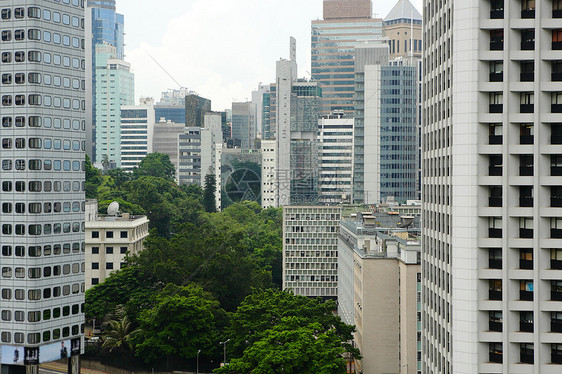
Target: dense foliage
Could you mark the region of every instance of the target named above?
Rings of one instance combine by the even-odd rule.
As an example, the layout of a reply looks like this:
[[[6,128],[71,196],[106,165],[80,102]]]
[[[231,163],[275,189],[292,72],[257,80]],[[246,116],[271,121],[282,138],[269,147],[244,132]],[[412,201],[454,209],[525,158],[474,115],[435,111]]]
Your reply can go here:
[[[345,325],[333,313],[336,304],[298,296],[279,291],[282,281],[282,211],[278,209],[262,209],[258,203],[247,201],[233,204],[221,212],[207,212],[212,197],[199,186],[178,186],[173,180],[173,168],[166,157],[150,155],[132,174],[118,169],[102,173],[87,162],[87,197],[98,198],[101,213],[114,199],[120,203],[121,211],[147,215],[152,229],[141,253],[127,257],[125,267],[112,273],[104,282],[86,292],[86,317],[105,322],[105,355],[136,363],[140,368],[153,367],[167,369],[191,367],[199,349],[208,370],[218,367],[223,352],[219,342],[230,339],[228,349],[232,364],[222,372],[245,373],[293,372],[306,373],[339,373],[344,366],[342,353],[358,354],[345,343],[350,340],[353,327]],[[264,355],[271,343],[281,345]],[[168,166],[159,168],[158,162]]]

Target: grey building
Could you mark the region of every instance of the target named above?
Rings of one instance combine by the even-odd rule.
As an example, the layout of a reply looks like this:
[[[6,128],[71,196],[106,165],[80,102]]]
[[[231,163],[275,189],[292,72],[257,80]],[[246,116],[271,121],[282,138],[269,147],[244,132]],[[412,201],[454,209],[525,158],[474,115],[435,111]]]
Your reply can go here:
[[[232,124],[231,128],[234,145],[241,147],[243,149],[253,149],[255,141],[257,137],[256,106],[253,102],[232,102]]]
[[[185,127],[183,131],[179,134],[177,139],[178,143],[178,165],[176,170],[178,170],[177,180],[179,184],[201,184],[202,177],[201,160],[201,137],[202,127]]]
[[[0,325],[1,365],[4,373],[25,373],[27,366],[61,359],[60,349],[62,344],[68,347],[68,357],[72,356],[72,372],[77,366],[77,357],[83,350],[84,314],[84,246],[85,202],[84,191],[85,123],[84,14],[84,1],[51,2],[34,0],[2,0],[0,12],[2,20],[2,89],[1,96],[2,146],[0,153],[2,164],[2,212],[0,216],[1,236],[1,268],[0,288],[2,297]],[[46,84],[48,77],[69,85],[68,89]],[[68,22],[55,22],[60,17]]]
[[[157,153],[161,153],[169,155],[171,163],[175,166],[175,173],[176,181],[179,181],[179,167],[180,163],[178,147],[179,143],[178,136],[184,134],[185,126],[183,123],[177,124],[179,123],[168,122],[160,121],[162,122],[155,123],[152,138],[152,152]]]

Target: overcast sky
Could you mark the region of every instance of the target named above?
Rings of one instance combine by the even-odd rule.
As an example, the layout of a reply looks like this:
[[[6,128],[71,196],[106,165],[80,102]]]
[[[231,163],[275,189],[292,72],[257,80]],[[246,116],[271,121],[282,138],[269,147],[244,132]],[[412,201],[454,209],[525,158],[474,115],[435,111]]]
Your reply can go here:
[[[322,18],[322,0],[117,0],[117,11],[125,15],[125,59],[131,63],[135,76],[135,94],[136,102],[142,96],[152,96],[158,101],[161,91],[180,87],[148,55],[152,55],[179,84],[212,100],[212,110],[223,110],[230,107],[232,101],[251,100],[251,92],[260,83],[271,83],[275,78],[275,63],[280,58],[289,58],[289,36],[297,38],[297,57],[299,68],[299,76],[309,76],[310,66],[310,21]],[[377,16],[384,18],[398,0],[373,0],[373,10]],[[414,5],[421,11],[422,0],[411,0]]]

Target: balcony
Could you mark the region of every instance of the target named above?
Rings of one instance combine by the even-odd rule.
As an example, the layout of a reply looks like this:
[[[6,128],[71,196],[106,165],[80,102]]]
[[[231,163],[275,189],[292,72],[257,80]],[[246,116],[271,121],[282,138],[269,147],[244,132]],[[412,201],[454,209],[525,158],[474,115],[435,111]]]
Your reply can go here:
[[[562,239],[562,229],[555,228],[551,228],[551,235],[550,235],[552,239]]]
[[[520,355],[520,362],[526,364],[534,364],[534,355],[533,353],[521,352]]]
[[[523,82],[533,82],[534,80],[534,73],[532,72],[524,72],[520,73],[520,81]]]
[[[527,196],[521,196],[519,199],[519,206],[522,207],[533,207],[533,197]],[[533,174],[531,173],[530,175],[532,176]],[[522,173],[521,175],[523,175]]]
[[[489,300],[496,300],[501,301],[502,299],[502,291],[500,290],[489,289]]]
[[[560,333],[562,333],[562,320],[555,319],[551,319],[551,332]]]
[[[525,145],[533,144],[534,142],[534,136],[532,135],[520,135],[520,144]]]
[[[502,332],[503,330],[503,326],[502,322],[496,321],[489,321],[489,331],[498,332]]]
[[[493,51],[502,51],[504,47],[504,43],[503,40],[491,40],[490,43],[490,50]],[[553,50],[554,48],[554,43],[556,42],[553,42]]]
[[[528,270],[532,270],[533,268],[533,260],[521,259],[520,258],[519,263],[520,269]]]
[[[559,260],[551,259],[550,264],[551,269],[554,270],[562,270],[562,260]],[[562,236],[562,233],[559,234]]]
[[[489,81],[492,82],[502,82],[503,80],[503,72],[491,72],[489,75]]]
[[[521,42],[521,50],[534,50],[535,48],[535,41],[533,40],[526,40]]]
[[[489,206],[492,207],[502,207],[502,197],[489,197]]]
[[[534,104],[520,104],[520,113],[533,113],[534,111]]]
[[[503,136],[501,135],[489,135],[489,144],[492,145],[501,145],[503,141]]]
[[[503,356],[501,352],[489,352],[489,361],[493,363],[497,363],[502,364],[503,362]]]
[[[535,18],[535,9],[523,9],[521,12],[521,18],[524,19],[531,19]]]
[[[503,104],[489,104],[489,113],[502,113],[503,111]]]
[[[490,166],[489,167],[489,176],[502,176],[502,167],[500,166],[496,166],[492,165]]]
[[[550,200],[551,200],[550,205],[552,207],[562,207],[562,197],[556,196],[552,196]]]
[[[532,239],[533,237],[533,229],[524,228],[520,228],[519,230],[520,238]]]
[[[523,320],[521,321],[520,322],[520,326],[519,331],[522,332],[527,332],[532,333],[534,330],[533,325],[533,321],[529,321]]]
[[[551,104],[551,112],[554,113],[562,113],[562,104]]]
[[[502,229],[500,228],[489,228],[489,237],[492,238],[502,238]]]
[[[523,301],[533,301],[533,291],[520,290],[520,300]]]
[[[503,19],[504,17],[504,9],[492,9],[490,13],[490,18],[493,19]]]
[[[502,269],[502,259],[492,258],[490,258],[489,261],[489,268],[492,269]]]

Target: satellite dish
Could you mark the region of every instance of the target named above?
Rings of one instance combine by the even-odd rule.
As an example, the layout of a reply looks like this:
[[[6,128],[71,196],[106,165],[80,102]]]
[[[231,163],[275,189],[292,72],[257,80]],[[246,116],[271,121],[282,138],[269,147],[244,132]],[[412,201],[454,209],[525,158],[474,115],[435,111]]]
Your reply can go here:
[[[107,214],[110,216],[116,216],[119,211],[119,204],[117,201],[113,201],[108,207],[107,210]]]

